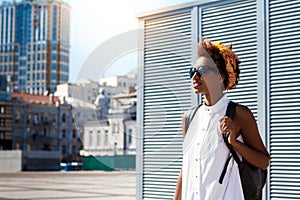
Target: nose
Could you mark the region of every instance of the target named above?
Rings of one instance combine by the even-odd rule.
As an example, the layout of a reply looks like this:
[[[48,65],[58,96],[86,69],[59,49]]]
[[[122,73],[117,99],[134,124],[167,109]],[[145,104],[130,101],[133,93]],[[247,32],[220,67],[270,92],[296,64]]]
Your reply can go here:
[[[192,80],[199,80],[202,76],[198,73],[194,73],[193,78],[192,76]]]

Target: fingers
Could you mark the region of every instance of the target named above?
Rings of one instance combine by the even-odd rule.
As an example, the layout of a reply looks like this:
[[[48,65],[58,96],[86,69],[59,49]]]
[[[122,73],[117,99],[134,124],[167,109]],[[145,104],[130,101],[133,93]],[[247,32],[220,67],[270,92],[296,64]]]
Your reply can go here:
[[[219,120],[220,122],[220,127],[222,132],[225,133],[229,131],[230,132],[235,132],[235,126],[234,122],[230,118],[226,116],[227,117],[223,117]]]

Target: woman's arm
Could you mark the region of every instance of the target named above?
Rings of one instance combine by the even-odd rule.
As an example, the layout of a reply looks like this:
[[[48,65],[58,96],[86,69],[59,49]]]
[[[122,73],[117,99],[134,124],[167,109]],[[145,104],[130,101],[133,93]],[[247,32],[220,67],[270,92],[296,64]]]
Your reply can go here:
[[[182,192],[182,170],[181,168],[180,173],[177,180],[176,190],[174,196],[173,200],[181,200]],[[185,113],[182,118],[182,132],[183,138],[185,138],[186,132],[186,113]]]
[[[246,106],[238,105],[236,109],[235,116],[232,122],[231,118],[225,117],[221,119],[221,129],[223,132],[230,131],[230,134],[228,140],[231,145],[241,154],[243,158],[253,165],[262,169],[266,169],[269,165],[270,158],[269,154],[266,149],[260,136],[257,126],[256,121],[251,111]],[[244,143],[239,142],[236,138],[241,134],[243,138]]]
[[[181,168],[180,173],[177,180],[176,190],[174,196],[173,200],[181,200],[182,190],[182,170]]]

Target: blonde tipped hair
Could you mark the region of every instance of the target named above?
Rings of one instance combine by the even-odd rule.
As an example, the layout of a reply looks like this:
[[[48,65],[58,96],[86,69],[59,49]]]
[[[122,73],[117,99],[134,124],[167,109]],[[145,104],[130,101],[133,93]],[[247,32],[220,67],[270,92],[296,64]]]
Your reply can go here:
[[[238,83],[240,71],[239,66],[240,62],[238,57],[232,49],[232,44],[226,46],[219,42],[212,42],[209,40],[201,37],[201,41],[198,46],[198,57],[207,57],[213,60],[219,70],[220,74],[224,77],[224,81],[223,81],[225,89],[227,90],[235,88]]]

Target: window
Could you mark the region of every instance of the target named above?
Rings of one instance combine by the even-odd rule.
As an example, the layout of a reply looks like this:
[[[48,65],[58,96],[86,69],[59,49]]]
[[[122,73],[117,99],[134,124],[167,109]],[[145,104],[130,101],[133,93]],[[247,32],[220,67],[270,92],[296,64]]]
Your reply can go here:
[[[27,118],[27,123],[28,125],[31,121],[31,115],[32,114],[28,113]]]
[[[39,123],[40,121],[39,114],[37,113],[35,113],[34,120],[35,123]]]
[[[42,135],[47,136],[47,132],[48,132],[46,127],[45,126],[43,132],[44,134]]]
[[[99,129],[97,132],[97,144],[96,144],[98,148],[100,146],[101,136],[101,132]]]
[[[105,136],[104,143],[105,146],[108,145],[108,134],[109,133],[105,132]]]
[[[65,154],[66,154],[66,145],[62,145],[62,153]]]
[[[20,110],[17,110],[16,113],[15,118],[15,122],[18,123],[21,117]]]
[[[76,154],[76,146],[74,145],[72,145],[72,154]]]
[[[93,144],[93,131],[88,132],[90,133],[89,136],[89,145],[87,145],[91,147]]]
[[[73,131],[72,137],[75,138],[76,138],[76,132],[78,131],[74,130]]]
[[[5,138],[5,133],[6,132],[2,131],[0,133],[0,140],[4,140]]]
[[[64,128],[62,131],[62,138],[66,138],[66,130]]]
[[[128,145],[129,147],[132,143],[132,129],[129,129],[128,134]]]
[[[0,106],[0,113],[3,114],[5,113],[5,107],[4,106]]]
[[[52,115],[52,122],[55,123],[56,121],[56,115]]]
[[[0,127],[5,127],[5,119],[1,118],[0,121]]]
[[[65,123],[66,123],[66,113],[63,113],[62,118],[62,122]]]
[[[119,127],[117,123],[113,123],[112,130],[113,128],[112,132],[114,133],[118,133],[119,131]]]

